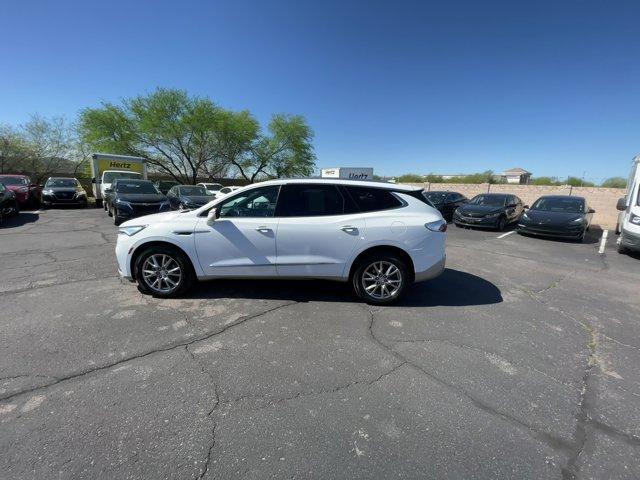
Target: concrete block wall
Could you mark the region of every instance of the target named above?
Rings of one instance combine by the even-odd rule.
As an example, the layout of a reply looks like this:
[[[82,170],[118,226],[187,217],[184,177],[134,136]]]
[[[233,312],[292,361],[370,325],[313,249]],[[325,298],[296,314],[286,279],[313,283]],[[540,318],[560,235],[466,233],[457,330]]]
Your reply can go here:
[[[616,208],[617,199],[625,195],[625,190],[616,188],[588,187],[554,186],[524,185],[494,184],[458,184],[436,183],[425,183],[423,184],[410,184],[423,188],[428,191],[435,190],[441,190],[456,191],[470,198],[481,193],[508,193],[518,195],[526,205],[530,205],[539,197],[545,195],[571,195],[584,197],[587,201],[588,205],[596,211],[593,218],[593,223],[602,227],[610,229],[615,227],[619,213]]]

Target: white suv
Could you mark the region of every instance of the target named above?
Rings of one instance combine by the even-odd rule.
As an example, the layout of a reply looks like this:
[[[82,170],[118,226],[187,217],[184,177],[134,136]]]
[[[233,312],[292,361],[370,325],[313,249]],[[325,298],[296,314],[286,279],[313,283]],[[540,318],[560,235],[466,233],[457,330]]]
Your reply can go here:
[[[156,214],[130,220],[120,225],[116,251],[120,274],[131,281],[137,281],[142,291],[160,297],[172,297],[185,292],[196,279],[202,280],[228,277],[267,278],[319,278],[351,282],[357,295],[371,304],[388,304],[397,300],[411,282],[434,278],[444,271],[446,224],[439,212],[428,203],[421,191],[412,187],[373,182],[330,179],[271,180],[248,186],[194,210]]]

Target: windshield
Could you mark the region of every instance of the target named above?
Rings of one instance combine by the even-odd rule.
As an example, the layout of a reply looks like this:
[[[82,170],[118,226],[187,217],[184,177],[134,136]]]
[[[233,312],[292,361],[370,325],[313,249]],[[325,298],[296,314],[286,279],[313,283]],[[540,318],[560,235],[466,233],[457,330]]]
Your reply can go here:
[[[103,175],[103,183],[113,183],[113,180],[117,178],[136,179],[141,178],[141,174],[134,172],[105,172]]]
[[[78,182],[74,179],[50,179],[45,183],[45,188],[54,188],[58,187],[67,188],[75,188],[78,186]]]
[[[171,187],[175,185],[178,185],[178,182],[174,181],[159,181],[157,185],[163,188],[166,187]]]
[[[186,186],[178,188],[180,195],[191,196],[213,196],[213,194],[209,193],[205,188],[196,186]]]
[[[119,181],[116,186],[116,193],[137,194],[158,194],[159,192],[153,184],[149,182],[131,182]]]
[[[25,178],[17,177],[0,177],[0,182],[4,184],[5,185],[29,185],[29,180]]]
[[[429,192],[425,194],[425,197],[433,203],[436,204],[443,203],[445,198],[447,194],[446,192]]]
[[[585,210],[585,204],[584,200],[576,198],[543,198],[545,197],[539,199],[532,205],[531,210],[545,211],[550,212],[583,213]]]
[[[497,207],[505,205],[505,201],[506,197],[505,196],[485,195],[478,195],[469,201],[469,204],[475,205]]]

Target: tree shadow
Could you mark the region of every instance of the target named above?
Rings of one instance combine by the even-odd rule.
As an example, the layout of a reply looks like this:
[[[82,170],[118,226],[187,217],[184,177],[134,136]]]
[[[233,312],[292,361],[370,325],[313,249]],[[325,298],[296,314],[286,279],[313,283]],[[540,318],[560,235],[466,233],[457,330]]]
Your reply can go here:
[[[27,224],[35,222],[39,219],[39,214],[30,212],[21,212],[16,216],[5,217],[0,225],[0,229],[14,228],[26,225]]]
[[[210,300],[221,298],[231,298],[265,300],[287,300],[301,302],[319,301],[324,302],[361,302],[352,291],[350,283],[315,280],[300,280],[248,279],[244,280],[232,279],[221,279],[201,282],[184,298]],[[410,285],[405,295],[395,306],[400,307],[469,306],[502,303],[501,291],[495,285],[484,279],[469,273],[447,268],[442,275],[435,279]]]

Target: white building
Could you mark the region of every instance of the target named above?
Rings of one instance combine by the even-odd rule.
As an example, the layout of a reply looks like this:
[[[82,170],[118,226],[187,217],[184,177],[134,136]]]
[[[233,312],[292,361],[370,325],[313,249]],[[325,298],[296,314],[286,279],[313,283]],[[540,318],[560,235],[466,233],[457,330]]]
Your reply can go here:
[[[532,173],[525,170],[519,167],[515,167],[517,168],[512,168],[503,172],[501,176],[503,182],[510,184],[528,184],[530,180]]]

